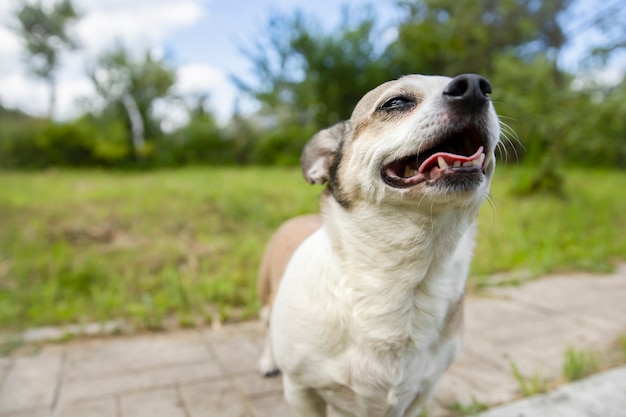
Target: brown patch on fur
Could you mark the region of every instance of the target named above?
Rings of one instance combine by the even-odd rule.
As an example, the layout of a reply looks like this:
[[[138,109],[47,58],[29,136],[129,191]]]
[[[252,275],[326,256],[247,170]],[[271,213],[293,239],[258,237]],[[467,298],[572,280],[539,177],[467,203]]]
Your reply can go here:
[[[262,305],[272,305],[281,280],[289,260],[295,251],[303,241],[321,227],[323,224],[322,218],[318,215],[304,215],[289,220],[281,225],[268,242],[259,270],[257,285],[258,296]]]

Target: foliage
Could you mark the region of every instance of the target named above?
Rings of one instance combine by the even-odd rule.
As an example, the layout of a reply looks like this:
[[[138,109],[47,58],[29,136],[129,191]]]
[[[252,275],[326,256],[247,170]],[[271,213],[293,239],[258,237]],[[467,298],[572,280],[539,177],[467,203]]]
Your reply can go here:
[[[532,195],[522,198],[512,195],[511,189],[519,182],[518,178],[532,175],[533,167],[507,168],[500,166],[497,170],[490,194],[490,201],[482,209],[479,215],[480,232],[472,264],[473,285],[485,286],[497,284],[499,279],[493,274],[498,272],[535,277],[554,271],[570,271],[583,270],[599,272],[611,271],[613,260],[622,259],[626,249],[626,241],[616,232],[626,227],[626,200],[618,197],[616,191],[625,178],[623,173],[587,169],[565,170],[565,187],[568,199],[564,201],[542,194]]]
[[[274,13],[261,34],[242,48],[252,70],[249,78],[233,77],[240,89],[261,104],[257,112],[246,116],[237,111],[227,126],[218,125],[211,114],[189,109],[189,123],[174,132],[163,132],[155,107],[156,102],[183,102],[171,92],[176,72],[169,62],[149,54],[134,58],[121,44],[102,56],[88,70],[105,108],[96,107],[73,123],[78,125],[71,144],[57,144],[74,149],[78,132],[94,135],[79,142],[92,147],[90,156],[75,165],[159,167],[189,164],[236,165],[297,165],[302,147],[315,132],[347,117],[363,94],[380,83],[407,73],[455,75],[466,72],[478,72],[488,77],[494,86],[492,99],[504,125],[504,157],[511,163],[522,163],[534,168],[518,178],[515,190],[521,196],[539,193],[567,198],[562,166],[575,165],[626,168],[626,80],[610,87],[593,78],[593,71],[568,73],[557,65],[563,46],[572,40],[572,32],[565,33],[560,24],[575,2],[568,0],[548,2],[505,0],[465,3],[452,0],[400,0],[395,3],[399,18],[384,28],[372,9],[344,9],[342,22],[332,30],[324,29],[320,22],[299,12],[292,15]],[[56,154],[44,158],[42,152],[55,152],[56,147],[35,143],[58,143],[41,137],[39,121],[33,120],[33,124],[8,122],[24,131],[9,129],[0,138],[0,147],[9,153],[0,156],[0,167],[32,167],[64,165]],[[607,59],[621,47],[623,29],[609,7],[590,16],[589,22],[602,22],[600,29],[611,35],[603,53]],[[73,39],[62,32],[68,42]],[[28,161],[29,155],[39,161]],[[54,133],[49,129],[43,135]]]
[[[508,55],[528,59],[539,53],[552,55],[564,44],[565,38],[557,19],[560,12],[566,9],[572,1],[562,0],[543,2],[511,0],[462,2],[451,0],[401,0],[397,2],[404,12],[404,16],[399,25],[397,39],[389,45],[388,50],[393,65],[399,66],[404,73],[445,74],[452,75],[471,72],[477,72],[489,76],[493,73],[493,64],[500,55]]]
[[[598,371],[599,367],[599,363],[597,354],[585,351],[579,351],[569,347],[565,353],[565,358],[563,366],[563,374],[567,381],[574,381],[585,377]]]
[[[302,124],[312,122],[319,130],[349,117],[353,107],[365,92],[377,85],[392,78],[384,58],[376,46],[376,38],[381,35],[376,31],[374,16],[371,9],[355,16],[347,7],[343,13],[343,20],[338,28],[328,33],[321,30],[318,23],[297,12],[293,17],[276,14],[270,19],[267,30],[267,38],[256,42],[254,52],[243,50],[251,62],[254,74],[259,78],[252,84],[237,80],[242,89],[250,93],[274,112],[289,111],[292,119]]]
[[[467,404],[464,404],[459,402],[455,402],[448,405],[448,408],[455,412],[457,416],[472,416],[477,414],[488,409],[487,405],[479,401],[474,397],[472,397],[471,402]]]
[[[243,318],[257,313],[256,273],[267,239],[283,220],[293,216],[317,211],[320,188],[307,186],[296,168],[250,168],[233,167],[142,171],[54,170],[24,173],[0,171],[0,328],[10,329],[49,324],[101,321],[124,318],[139,326],[158,327],[175,317],[183,321]],[[493,273],[530,270],[534,276],[554,271],[573,270],[607,271],[626,251],[626,201],[616,191],[626,181],[626,173],[567,170],[569,183],[577,188],[567,205],[541,195],[514,200],[508,192],[517,175],[522,175],[526,169],[499,167],[492,189],[493,206],[485,205],[480,212],[478,240],[469,286],[494,285]]]
[[[123,46],[119,45],[116,48],[102,55],[95,66],[90,71],[90,76],[98,93],[105,102],[104,116],[116,119],[122,118],[127,127],[128,135],[136,156],[141,157],[150,149],[146,147],[146,138],[154,139],[162,136],[160,122],[154,114],[154,105],[156,100],[168,97],[175,80],[175,71],[169,67],[165,61],[154,57],[150,52],[146,52],[142,59],[134,60]]]
[[[196,115],[184,128],[174,134],[155,139],[155,149],[153,153],[151,163],[157,166],[174,166],[200,164],[223,165],[231,165],[235,163],[235,151],[230,140],[226,135],[217,125],[211,114]]]
[[[527,377],[522,374],[515,362],[511,362],[511,367],[515,378],[519,385],[522,395],[526,397],[546,392],[548,388],[548,381],[537,372],[535,372],[531,377]]]
[[[111,123],[101,123],[97,120],[86,116],[75,121],[62,123],[53,123],[47,120],[37,120],[24,115],[24,119],[10,121],[0,133],[0,167],[11,168],[36,168],[104,166],[119,165],[121,161],[126,160],[130,150],[127,146],[123,130],[119,124]]]
[[[50,99],[48,116],[51,117],[53,113],[56,99],[56,88],[55,71],[59,65],[60,55],[64,49],[76,49],[78,44],[73,35],[69,33],[69,26],[77,21],[79,17],[70,0],[60,0],[52,5],[51,9],[47,10],[40,0],[33,3],[23,2],[15,12],[15,16],[19,23],[18,33],[22,38],[29,56],[27,63],[33,74],[47,81],[50,89]]]

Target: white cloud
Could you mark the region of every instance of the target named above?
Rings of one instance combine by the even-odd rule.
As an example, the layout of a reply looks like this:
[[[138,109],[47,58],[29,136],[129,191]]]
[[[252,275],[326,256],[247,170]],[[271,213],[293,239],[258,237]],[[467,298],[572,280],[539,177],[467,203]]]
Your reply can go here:
[[[87,11],[77,27],[77,32],[87,50],[99,52],[111,47],[117,39],[122,41],[132,49],[143,49],[153,47],[163,41],[172,31],[195,24],[202,16],[201,1],[196,0],[170,1],[157,0],[147,1],[112,1],[114,2],[82,0],[77,7]]]
[[[162,50],[162,46],[167,37],[176,31],[197,24],[203,17],[205,0],[136,0],[132,2],[125,0],[75,0],[75,6],[83,15],[74,30],[82,46],[80,51],[62,55],[62,66],[58,73],[57,118],[67,119],[78,115],[81,110],[77,103],[80,98],[94,94],[93,88],[85,73],[86,65],[118,42],[122,43],[132,53],[140,53],[148,49],[155,51]],[[28,75],[20,40],[13,32],[0,25],[0,100],[3,105],[20,108],[32,114],[41,115],[46,114],[48,103],[48,91],[44,83]],[[4,0],[0,2],[0,24],[12,23],[11,6]],[[205,80],[219,79],[216,72],[210,73],[204,69]],[[199,84],[200,88],[216,86],[218,82],[209,83]],[[193,92],[193,83],[188,83],[185,90]],[[188,78],[183,71],[181,81]]]
[[[45,114],[48,104],[48,90],[44,83],[37,81],[21,72],[14,72],[0,77],[0,97],[2,104],[7,107],[18,107],[27,112],[33,114]]]
[[[204,94],[208,95],[208,110],[215,114],[218,122],[225,123],[232,113],[236,92],[225,73],[209,65],[196,63],[183,65],[177,69],[177,80],[172,90],[176,95],[188,98],[187,106],[195,104],[190,101]],[[185,104],[178,101],[165,102],[161,100],[154,111],[163,118],[165,130],[172,130],[187,122],[187,113],[185,109]]]

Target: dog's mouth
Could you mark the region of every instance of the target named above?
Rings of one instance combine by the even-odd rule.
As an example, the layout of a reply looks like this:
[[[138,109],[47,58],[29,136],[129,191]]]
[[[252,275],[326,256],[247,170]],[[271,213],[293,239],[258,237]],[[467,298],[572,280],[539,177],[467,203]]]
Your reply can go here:
[[[423,182],[431,182],[445,176],[474,174],[483,172],[485,160],[485,151],[486,141],[484,137],[476,127],[470,126],[443,138],[439,144],[418,154],[411,155],[394,161],[382,167],[382,179],[389,185],[396,188],[405,188],[414,186]]]

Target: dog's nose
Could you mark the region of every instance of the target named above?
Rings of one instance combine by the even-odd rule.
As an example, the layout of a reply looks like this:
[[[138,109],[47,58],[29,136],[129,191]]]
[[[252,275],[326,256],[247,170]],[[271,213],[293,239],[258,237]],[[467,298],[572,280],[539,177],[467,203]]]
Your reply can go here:
[[[492,93],[492,87],[487,79],[477,74],[463,74],[456,77],[444,88],[443,93],[445,99],[452,104],[456,106],[461,107],[467,110],[477,110],[483,107],[489,100],[488,94]]]

